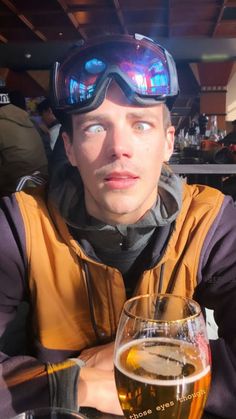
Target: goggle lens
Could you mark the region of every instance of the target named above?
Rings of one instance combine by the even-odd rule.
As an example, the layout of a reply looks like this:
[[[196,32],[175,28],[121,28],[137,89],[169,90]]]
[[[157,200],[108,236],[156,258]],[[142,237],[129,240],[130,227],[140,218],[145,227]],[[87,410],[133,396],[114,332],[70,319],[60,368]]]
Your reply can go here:
[[[165,94],[168,94],[169,90],[169,75],[164,67],[162,62],[158,60],[158,61],[151,63],[149,67],[147,67],[141,64],[137,65],[134,63],[121,63],[119,67],[120,67],[121,71],[129,77],[135,87],[136,93],[143,95],[148,95],[153,96]]]
[[[110,77],[120,78],[135,94],[145,97],[159,97],[172,96],[178,92],[171,92],[171,77],[169,69],[169,64],[164,50],[158,45],[154,43],[133,40],[106,41],[97,45],[89,46],[77,52],[65,61],[59,68],[57,76],[57,98],[59,106],[70,106],[76,105],[83,108],[83,104],[92,100],[96,95],[99,88],[106,79]]]

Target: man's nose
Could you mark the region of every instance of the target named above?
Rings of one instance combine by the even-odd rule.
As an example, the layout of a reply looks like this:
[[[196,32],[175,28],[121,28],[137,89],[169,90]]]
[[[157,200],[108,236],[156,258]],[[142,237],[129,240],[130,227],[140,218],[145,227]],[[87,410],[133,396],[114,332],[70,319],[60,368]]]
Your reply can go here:
[[[125,157],[129,158],[132,157],[133,153],[133,148],[131,136],[131,133],[127,128],[123,127],[115,127],[109,132],[108,145],[108,152],[110,157],[117,158]]]

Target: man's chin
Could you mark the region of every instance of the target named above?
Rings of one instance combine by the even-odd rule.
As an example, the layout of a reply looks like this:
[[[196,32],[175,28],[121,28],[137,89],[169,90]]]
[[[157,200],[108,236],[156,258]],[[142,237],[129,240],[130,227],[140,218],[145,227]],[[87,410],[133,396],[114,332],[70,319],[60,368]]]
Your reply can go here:
[[[108,223],[108,219],[110,224],[132,224],[138,221],[142,216],[143,215],[141,209],[135,205],[130,205],[132,204],[127,205],[127,202],[122,203],[120,199],[115,205],[115,203],[107,205],[106,209],[104,214]]]

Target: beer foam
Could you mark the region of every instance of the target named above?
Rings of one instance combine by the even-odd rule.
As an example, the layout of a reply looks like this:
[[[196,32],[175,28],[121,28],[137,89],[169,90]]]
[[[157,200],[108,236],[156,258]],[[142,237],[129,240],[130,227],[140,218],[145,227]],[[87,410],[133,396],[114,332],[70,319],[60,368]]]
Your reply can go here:
[[[163,346],[146,346],[143,351],[138,349],[136,352],[137,356],[145,351],[148,359],[141,359],[140,365],[146,372],[162,375],[170,375],[174,373],[179,376],[178,364],[173,370],[173,362],[169,363],[169,369],[168,366],[168,362],[164,361],[158,364],[156,362],[150,355],[165,354],[165,356],[175,357],[175,361],[179,362],[183,361],[185,353],[183,348],[191,349],[195,349],[193,345],[175,339],[163,338],[148,338],[146,339],[137,339],[122,346],[117,352],[116,358],[114,362],[117,369],[126,376],[133,380],[152,385],[167,386],[190,384],[200,379],[210,372],[210,366],[208,366],[200,372],[194,373],[188,376],[183,376],[180,378],[169,379],[165,380],[159,379],[152,379],[138,375],[127,370],[122,367],[120,360],[121,355],[132,347],[136,346],[136,347],[143,343],[147,344],[156,342],[166,344]],[[173,345],[181,346],[181,350],[182,354],[180,353],[173,352]],[[186,359],[194,365],[194,361],[190,359],[188,355],[186,355],[185,362]],[[170,343],[169,347],[166,345]]]

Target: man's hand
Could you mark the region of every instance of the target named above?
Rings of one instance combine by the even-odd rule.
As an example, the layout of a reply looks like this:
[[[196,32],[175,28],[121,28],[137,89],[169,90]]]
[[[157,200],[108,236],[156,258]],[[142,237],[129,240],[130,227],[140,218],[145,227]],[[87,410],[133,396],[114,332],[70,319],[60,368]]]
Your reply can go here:
[[[78,392],[78,402],[79,406],[84,407],[91,407],[106,413],[109,413],[117,415],[123,415],[119,402],[116,389],[113,371],[107,371],[96,368],[82,367],[80,374],[80,378]]]
[[[109,371],[113,371],[114,367],[113,361],[114,347],[114,342],[108,344],[90,348],[83,351],[81,353],[79,357],[81,359],[86,363],[86,367],[90,367],[92,368],[94,367],[103,370]]]
[[[112,343],[91,348],[82,351],[79,358],[86,362],[86,366],[81,368],[78,395],[79,406],[92,407],[104,412],[118,415],[122,415],[122,411],[119,403],[114,377],[114,366],[113,362],[114,342]]]

